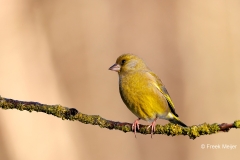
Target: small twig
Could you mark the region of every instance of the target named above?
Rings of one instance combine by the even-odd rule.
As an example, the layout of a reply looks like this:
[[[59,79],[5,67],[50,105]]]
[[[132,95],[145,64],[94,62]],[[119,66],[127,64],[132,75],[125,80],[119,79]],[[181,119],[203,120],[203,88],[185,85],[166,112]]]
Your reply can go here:
[[[97,125],[103,128],[111,129],[120,130],[124,132],[132,132],[131,128],[133,124],[127,123],[118,122],[107,120],[103,118],[98,115],[88,115],[81,113],[75,108],[69,108],[59,105],[51,105],[43,104],[36,102],[29,102],[21,101],[0,97],[0,108],[5,109],[16,109],[21,111],[25,110],[31,112],[33,111],[46,113],[55,116],[64,120],[65,119],[73,121],[78,121],[87,124]],[[189,135],[190,139],[194,139],[202,135],[207,135],[214,134],[220,131],[226,132],[233,128],[240,128],[240,120],[236,120],[234,123],[228,124],[227,123],[217,124],[218,123],[211,124],[203,123],[205,124],[191,126],[187,127],[183,127],[170,123],[163,126],[161,125],[157,125],[154,134],[164,134],[169,136],[184,135]],[[137,132],[143,134],[151,134],[150,129],[147,129],[147,125],[141,125]]]

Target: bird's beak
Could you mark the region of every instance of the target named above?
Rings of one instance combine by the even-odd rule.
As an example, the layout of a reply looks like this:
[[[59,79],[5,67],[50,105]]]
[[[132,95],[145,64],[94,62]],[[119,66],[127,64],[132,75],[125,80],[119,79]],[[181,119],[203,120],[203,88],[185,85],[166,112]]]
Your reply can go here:
[[[120,72],[120,70],[121,66],[119,64],[115,64],[113,65],[108,69],[112,71]]]

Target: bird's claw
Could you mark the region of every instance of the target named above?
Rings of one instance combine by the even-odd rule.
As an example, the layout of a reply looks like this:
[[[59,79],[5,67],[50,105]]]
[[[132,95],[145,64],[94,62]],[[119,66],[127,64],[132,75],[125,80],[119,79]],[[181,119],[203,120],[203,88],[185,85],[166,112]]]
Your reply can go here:
[[[155,132],[156,123],[157,117],[147,128],[148,130],[151,126],[151,139],[152,137],[154,132]]]
[[[134,121],[132,125],[132,130],[134,131],[135,137],[136,139],[136,130],[138,129],[139,131],[139,120],[141,119],[138,119]]]

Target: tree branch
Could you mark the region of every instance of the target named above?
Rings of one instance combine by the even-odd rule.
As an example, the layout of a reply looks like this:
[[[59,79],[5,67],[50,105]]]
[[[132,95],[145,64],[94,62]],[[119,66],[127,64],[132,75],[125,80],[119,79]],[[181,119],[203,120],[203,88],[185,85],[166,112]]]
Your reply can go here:
[[[73,121],[78,121],[87,124],[97,125],[102,128],[112,129],[119,130],[125,132],[134,132],[131,130],[132,124],[130,123],[126,123],[118,122],[107,120],[103,118],[98,115],[88,115],[81,113],[75,108],[69,108],[59,105],[51,105],[43,104],[36,102],[29,102],[21,101],[0,97],[0,108],[5,109],[16,109],[21,111],[25,110],[31,112],[33,111],[47,113],[45,114],[50,114],[59,118],[65,119]],[[207,135],[214,134],[221,131],[227,132],[232,128],[240,128],[240,119],[233,122],[235,123],[226,124],[228,123],[216,124],[218,123],[210,124],[204,123],[200,125],[195,125],[187,127],[183,127],[170,123],[163,126],[161,125],[156,125],[156,130],[153,134],[164,134],[169,136],[184,135],[188,135],[190,139],[194,139],[202,135]],[[147,129],[147,125],[141,125],[137,132],[143,134],[151,134],[150,129]]]

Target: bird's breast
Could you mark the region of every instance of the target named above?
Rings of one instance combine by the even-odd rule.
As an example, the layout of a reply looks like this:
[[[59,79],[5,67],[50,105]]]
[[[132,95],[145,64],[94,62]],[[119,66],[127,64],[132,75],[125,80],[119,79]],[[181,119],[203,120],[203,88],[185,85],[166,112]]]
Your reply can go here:
[[[138,117],[144,120],[152,120],[161,115],[167,114],[167,104],[166,100],[162,95],[161,97],[161,93],[156,90],[153,85],[149,82],[147,78],[140,74],[131,74],[129,75],[120,77],[119,80],[119,89],[121,97],[123,101],[130,111]]]

